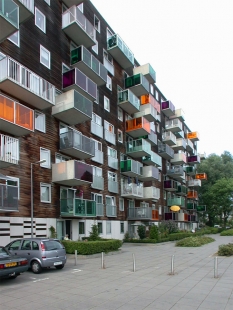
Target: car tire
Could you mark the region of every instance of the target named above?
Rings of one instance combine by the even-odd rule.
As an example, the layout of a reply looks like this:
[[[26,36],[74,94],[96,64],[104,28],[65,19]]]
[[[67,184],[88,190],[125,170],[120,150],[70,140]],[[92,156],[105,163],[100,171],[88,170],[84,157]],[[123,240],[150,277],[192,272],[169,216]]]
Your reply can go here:
[[[9,277],[9,279],[16,279],[19,274],[15,274],[14,276]]]
[[[63,269],[64,265],[64,264],[60,265],[54,267],[57,269]]]
[[[33,261],[31,264],[31,268],[33,273],[37,274],[41,273],[42,268],[39,262],[37,261]]]

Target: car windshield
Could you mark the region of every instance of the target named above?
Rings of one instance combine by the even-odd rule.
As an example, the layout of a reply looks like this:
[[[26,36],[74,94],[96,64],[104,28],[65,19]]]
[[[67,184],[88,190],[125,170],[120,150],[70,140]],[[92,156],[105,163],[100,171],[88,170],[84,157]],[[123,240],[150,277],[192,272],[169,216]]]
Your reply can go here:
[[[9,256],[9,254],[7,250],[5,248],[1,247],[0,248],[0,255],[1,257],[8,256]]]
[[[59,242],[55,240],[50,240],[48,241],[43,241],[44,245],[45,245],[45,249],[48,251],[62,249],[63,247],[60,242]]]

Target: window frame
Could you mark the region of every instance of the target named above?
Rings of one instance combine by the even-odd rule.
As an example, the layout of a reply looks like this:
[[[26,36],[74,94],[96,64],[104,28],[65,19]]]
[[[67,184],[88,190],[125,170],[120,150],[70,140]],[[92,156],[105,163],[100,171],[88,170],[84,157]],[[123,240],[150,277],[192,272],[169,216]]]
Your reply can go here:
[[[100,34],[100,20],[94,13],[94,27]],[[97,20],[97,24],[96,26],[96,22]]]
[[[102,221],[98,221],[97,223],[98,229],[98,233],[101,235],[103,235],[103,222]],[[101,224],[101,231],[100,231],[99,227],[100,228],[99,224]]]
[[[43,113],[37,110],[34,111],[35,125],[35,130],[37,130],[41,132],[46,133],[46,115]],[[38,116],[43,117],[43,129],[39,129],[36,125],[37,124],[36,120]]]
[[[106,221],[106,235],[110,235],[111,233],[111,221]]]
[[[36,6],[35,8],[35,24],[42,32],[46,33],[46,18],[45,14],[43,14]],[[43,28],[39,25],[37,23],[37,15],[38,13],[41,14],[41,15],[44,19],[43,22]]]
[[[51,55],[50,51],[45,48],[44,46],[40,45],[40,63],[49,69],[51,69]],[[48,65],[43,62],[42,59],[42,52],[48,53],[49,58],[48,62],[50,63]]]
[[[125,233],[124,230],[124,222],[121,221],[120,224],[120,234],[124,234]],[[123,231],[122,228],[122,224],[123,226]]]
[[[117,132],[118,136],[118,142],[123,143],[123,131],[118,128]],[[119,134],[120,134],[120,135],[119,136]]]
[[[80,221],[78,222],[79,224],[79,235],[85,235],[85,221]],[[80,230],[81,224],[80,226],[81,222],[83,226],[82,229],[83,227],[83,232],[80,232]]]
[[[46,159],[46,162],[42,163],[40,163],[40,167],[46,168],[49,169],[51,168],[51,151],[48,149],[41,147],[40,148],[40,160]],[[47,159],[44,155],[43,157],[43,152],[48,154],[48,161]]]
[[[47,203],[51,203],[51,184],[40,182],[40,202]],[[47,187],[49,190],[49,197],[48,201],[42,199],[42,187]]]
[[[18,47],[20,47],[20,30],[17,30],[17,31],[12,34],[12,35],[7,38],[8,40]],[[17,37],[17,42],[12,39],[12,38],[17,32],[17,36],[16,39]]]
[[[112,90],[112,79],[108,74],[107,77],[107,81],[106,86],[111,92]]]
[[[123,122],[123,112],[122,108],[118,107],[118,119]]]
[[[102,117],[97,114],[93,112],[92,113],[92,121],[100,126],[102,126]],[[93,119],[94,116],[94,121]],[[101,122],[98,122],[99,121]]]
[[[104,96],[104,109],[109,112],[110,112],[110,99],[108,97]]]
[[[124,211],[124,198],[120,197],[119,200],[119,211]]]

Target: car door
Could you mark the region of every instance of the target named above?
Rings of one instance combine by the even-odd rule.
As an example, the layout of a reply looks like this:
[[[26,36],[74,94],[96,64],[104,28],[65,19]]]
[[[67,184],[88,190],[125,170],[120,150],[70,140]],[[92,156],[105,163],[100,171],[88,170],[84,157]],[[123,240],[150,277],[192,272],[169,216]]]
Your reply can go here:
[[[21,239],[18,239],[14,241],[6,246],[6,247],[10,252],[13,255],[19,255],[20,250],[22,241]]]
[[[21,245],[21,246],[18,251],[18,255],[22,257],[27,258],[30,263],[31,257],[32,248],[31,245],[31,240],[22,240]]]

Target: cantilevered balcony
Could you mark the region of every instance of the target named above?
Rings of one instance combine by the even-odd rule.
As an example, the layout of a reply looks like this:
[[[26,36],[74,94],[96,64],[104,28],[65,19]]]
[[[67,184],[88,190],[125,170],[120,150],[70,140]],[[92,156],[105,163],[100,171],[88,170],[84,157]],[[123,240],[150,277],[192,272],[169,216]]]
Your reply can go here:
[[[17,165],[19,160],[19,140],[13,137],[8,136],[1,134],[0,135],[0,168],[5,168],[12,165]],[[0,110],[1,112],[1,108]],[[1,129],[1,125],[0,127]]]
[[[131,51],[118,34],[114,34],[114,35],[108,38],[107,43],[107,49],[108,51],[112,56],[120,65],[123,69],[126,69],[130,67],[133,67],[134,63],[134,55]]]
[[[6,57],[0,60],[0,89],[17,98],[29,104],[35,108],[42,110],[48,108],[52,107],[55,103],[55,86],[54,86],[48,82],[17,62],[13,59],[9,57]]]
[[[165,123],[165,129],[173,132],[178,132],[182,130],[182,122],[177,118],[172,120],[167,120]]]
[[[183,197],[173,197],[175,198],[171,198],[167,199],[167,206],[171,206],[176,205],[183,207],[185,207],[185,198]]]
[[[14,1],[10,0],[1,0],[0,3],[0,30],[1,28],[0,35],[0,42],[4,41],[7,37],[11,36],[13,33],[19,29],[19,8],[17,4]]]
[[[82,3],[86,1],[84,0],[63,0],[63,2],[69,9],[71,6],[75,6],[73,5],[77,6]]]
[[[130,88],[131,91],[138,97],[149,93],[149,83],[147,79],[141,74],[137,74],[126,78],[125,81],[125,87],[126,89]]]
[[[197,203],[198,202],[194,201],[190,200],[192,201],[187,201],[187,202],[186,206],[187,210],[195,210],[197,205]]]
[[[91,139],[83,135],[79,132],[71,128],[69,128],[67,132],[60,134],[60,151],[70,156],[75,157],[81,159],[85,159],[89,158],[94,157],[95,153],[95,142]]]
[[[28,134],[34,131],[34,111],[31,109],[1,94],[0,95],[0,129],[5,132],[6,132],[15,136],[23,136]]]
[[[192,140],[192,142],[197,141],[199,141],[199,133],[197,132],[189,132],[191,133],[187,133],[186,138]]]
[[[187,144],[186,146],[186,140],[182,138],[178,138],[180,139],[176,139],[176,144],[172,146],[173,150],[176,152],[180,150],[185,151],[186,149]]]
[[[207,174],[205,173],[198,173],[195,175],[195,179],[203,180],[207,180]]]
[[[93,184],[92,182],[91,187],[99,190],[104,190],[104,178],[101,176],[93,175]]]
[[[188,182],[188,186],[191,187],[201,187],[201,180],[195,179],[190,180]]]
[[[94,82],[99,86],[104,85],[107,83],[107,70],[99,60],[92,55],[90,51],[89,51],[83,46],[79,46],[79,47],[73,50],[71,50],[71,66],[75,67],[79,69],[85,74]]]
[[[186,139],[186,148],[187,152],[192,153],[193,153],[194,149],[194,147],[192,141],[190,139]]]
[[[116,217],[117,215],[117,206],[113,205],[106,205],[106,216],[109,217]]]
[[[67,186],[85,185],[93,183],[93,168],[92,166],[80,161],[74,160],[70,160],[64,162],[56,163],[52,165],[52,182]]]
[[[205,212],[206,210],[206,205],[197,205],[196,207],[196,211],[199,212]]]
[[[118,94],[118,106],[128,113],[128,114],[132,114],[138,112],[140,108],[140,101],[134,94],[130,89],[126,89],[128,90],[119,91]]]
[[[132,159],[126,159],[128,160],[124,160],[120,161],[120,173],[127,176],[132,177],[138,177],[141,179],[142,174],[143,164],[139,162]]]
[[[149,103],[147,104],[141,105],[140,107],[140,111],[136,113],[134,113],[134,117],[138,117],[142,116],[146,118],[149,122],[153,122],[157,120],[157,111],[155,107],[154,107]]]
[[[194,155],[192,156],[188,156],[187,159],[187,163],[190,165],[195,164],[199,164],[200,162],[200,157],[198,155]]]
[[[121,197],[131,198],[134,199],[143,198],[143,183],[139,183],[141,182],[137,183],[139,184],[133,183],[128,184],[122,181],[121,184]]]
[[[149,103],[156,109],[159,114],[160,112],[160,105],[156,100],[151,94],[147,94],[143,95],[140,97],[141,105],[147,104]]]
[[[70,90],[55,97],[55,105],[52,109],[52,115],[63,122],[64,122],[70,125],[74,125],[80,123],[84,123],[84,122],[92,119],[93,103],[93,102],[88,99],[84,96],[72,88],[71,90]]]
[[[185,154],[186,153],[181,152],[180,153],[176,153],[175,152],[174,157],[175,158],[171,159],[171,163],[176,164],[174,165],[179,165],[186,164],[187,162],[187,158]]]
[[[192,191],[188,191],[187,196],[188,199],[198,199],[198,195],[197,191],[191,190]]]
[[[185,170],[187,175],[192,176],[194,176],[196,173],[196,168],[193,166],[188,166],[184,167],[184,169]]]
[[[133,74],[135,75],[140,73],[144,75],[151,84],[157,83],[156,82],[156,73],[155,71],[149,63],[147,63],[147,64],[136,67],[133,70]]]
[[[157,167],[153,166],[143,166],[142,171],[142,176],[141,174],[138,178],[142,181],[154,181],[159,179],[159,171]]]
[[[176,192],[178,187],[178,185],[176,181],[172,180],[164,180],[164,190],[168,191],[172,191]]]
[[[91,158],[91,160],[101,164],[103,164],[103,151],[96,149],[95,150],[95,156]]]
[[[152,220],[152,208],[150,207],[136,207],[138,208],[133,207],[129,207],[128,210],[128,220]]]
[[[164,218],[166,221],[171,220],[177,220],[177,214],[173,212],[168,212],[164,213]]]
[[[74,89],[84,96],[93,101],[97,99],[97,85],[82,72],[79,69],[75,68],[63,73],[63,78],[62,76],[63,83],[63,87],[64,91]]]
[[[18,200],[19,190],[18,186],[13,185],[1,184],[0,185],[0,211],[3,212],[13,212],[18,211]]]
[[[135,138],[139,138],[138,137],[150,134],[151,130],[150,127],[150,122],[146,119],[143,117],[139,117],[137,118],[131,119],[126,121],[126,133]]]
[[[142,162],[148,165],[155,165],[157,167],[162,167],[162,160],[161,156],[160,156],[154,152],[152,151],[150,151],[149,155],[145,156],[142,157]]]
[[[184,131],[182,130],[178,132],[174,132],[174,133],[176,137],[177,138],[183,138],[184,140],[185,134],[184,136]]]
[[[175,107],[172,103],[171,101],[167,100],[168,101],[163,101],[161,104],[161,109],[164,114],[168,117],[170,117],[174,115],[175,115]]]
[[[103,138],[103,126],[97,123],[92,120],[91,123],[91,133],[92,133],[101,138]]]
[[[110,155],[108,155],[108,166],[116,170],[118,170],[118,162],[119,164],[118,158],[114,157]]]
[[[170,131],[166,131],[162,133],[162,141],[170,146],[176,145],[176,136]]]
[[[156,144],[158,143],[157,134],[153,131],[151,129],[151,133],[149,135],[145,135],[140,138],[142,138],[149,142],[152,146],[158,145]]]
[[[155,187],[156,186],[151,186],[149,187],[144,187],[143,190],[143,198],[141,199],[145,200],[149,200],[155,202],[159,200],[160,198],[160,189]]]
[[[205,152],[203,153],[198,153],[198,157],[199,156],[201,160],[206,159],[206,153]]]
[[[19,7],[19,22],[20,24],[26,21],[30,18],[34,16],[34,0],[14,0],[14,1]]]
[[[185,196],[187,195],[187,187],[183,185],[178,185],[176,194],[178,195]]]
[[[189,220],[189,215],[186,213],[178,213],[177,216],[177,221],[182,222],[188,222]]]
[[[172,178],[182,177],[184,173],[184,169],[183,167],[179,165],[176,165],[167,170],[167,176],[174,177]]]
[[[171,116],[170,115],[170,119],[178,118],[179,120],[183,122],[184,120],[185,122],[185,114],[182,109],[176,109],[175,112],[175,114]]]
[[[96,202],[92,200],[80,199],[77,198],[73,199],[60,199],[60,213],[61,217],[96,217]]]
[[[159,210],[155,209],[152,209],[152,220],[159,220]]]
[[[166,159],[172,159],[174,156],[174,150],[169,146],[167,144],[159,143],[158,146],[158,154],[162,157]]]
[[[118,194],[119,190],[119,188],[118,190],[119,185],[118,181],[116,181],[108,179],[108,190],[109,192]]]
[[[126,142],[126,151],[127,155],[129,155],[134,158],[137,158],[145,156],[150,156],[151,152],[151,144],[144,139],[140,138],[142,139],[131,140],[133,141]]]
[[[89,22],[80,10],[76,5],[74,5],[63,13],[62,16],[62,29],[66,34],[73,42],[79,46],[79,45],[83,45],[88,48],[94,45],[95,45],[95,29],[93,25]]]

